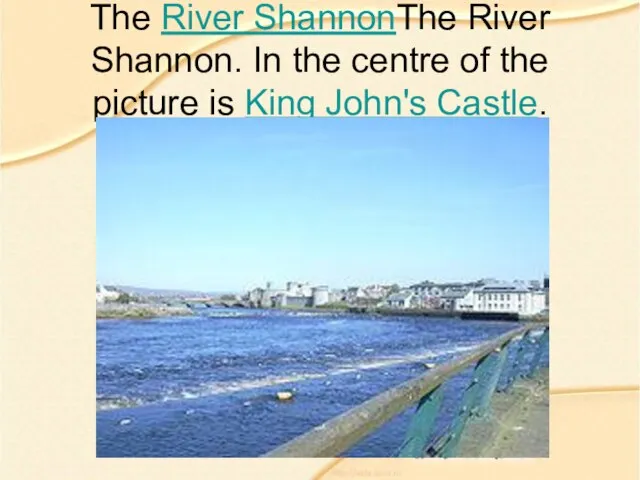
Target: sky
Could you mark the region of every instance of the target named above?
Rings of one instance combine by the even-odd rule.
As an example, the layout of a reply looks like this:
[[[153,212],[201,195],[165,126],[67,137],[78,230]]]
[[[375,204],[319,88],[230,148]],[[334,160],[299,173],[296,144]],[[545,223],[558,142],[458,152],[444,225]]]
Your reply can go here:
[[[272,282],[278,287],[290,280],[337,287],[382,283],[406,285],[426,280],[440,281],[471,280],[488,277],[506,280],[539,279],[548,271],[549,239],[548,120],[537,118],[385,118],[99,118],[97,130],[97,277],[98,283],[217,292],[242,291]]]

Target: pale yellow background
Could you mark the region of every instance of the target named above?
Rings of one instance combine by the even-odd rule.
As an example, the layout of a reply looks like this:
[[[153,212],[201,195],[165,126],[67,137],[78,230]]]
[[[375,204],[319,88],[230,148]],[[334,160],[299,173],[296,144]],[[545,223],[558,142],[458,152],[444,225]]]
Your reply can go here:
[[[0,169],[0,215],[1,427],[2,443],[0,477],[11,479],[106,479],[317,478],[532,478],[635,479],[638,475],[639,278],[640,174],[638,149],[639,21],[637,5],[627,2],[588,0],[534,2],[504,1],[503,6],[535,5],[553,9],[555,18],[544,32],[470,32],[461,27],[451,33],[424,31],[363,40],[330,38],[242,38],[224,39],[159,37],[159,2],[126,1],[129,9],[151,5],[153,28],[146,32],[99,32],[88,1],[24,2],[4,1],[2,15],[2,165]],[[192,94],[205,98],[210,88],[237,96],[240,108],[245,87],[274,87],[286,93],[315,93],[325,99],[338,87],[356,92],[364,86],[386,94],[405,88],[429,96],[448,86],[473,94],[490,94],[512,87],[537,97],[550,118],[551,203],[552,351],[551,458],[547,460],[492,461],[468,460],[346,460],[336,464],[329,460],[169,460],[95,459],[95,144],[92,110],[93,95],[114,89],[133,94],[153,83],[148,92]],[[497,47],[514,44],[526,52],[543,51],[551,65],[546,75],[446,74],[357,76],[346,72],[339,75],[250,75],[251,56],[256,43],[285,54],[297,45],[307,44],[323,51],[353,52],[359,49],[390,51],[407,49],[411,45],[455,55],[486,44]],[[96,75],[91,68],[91,51],[98,43],[137,51],[180,50],[227,51],[240,61],[242,75],[171,74],[157,78],[152,75]],[[300,6],[353,8],[390,7],[392,2],[296,2]],[[427,6],[465,12],[463,0],[429,2]],[[250,2],[243,0],[224,4],[246,9]],[[191,2],[214,8],[223,2]]]

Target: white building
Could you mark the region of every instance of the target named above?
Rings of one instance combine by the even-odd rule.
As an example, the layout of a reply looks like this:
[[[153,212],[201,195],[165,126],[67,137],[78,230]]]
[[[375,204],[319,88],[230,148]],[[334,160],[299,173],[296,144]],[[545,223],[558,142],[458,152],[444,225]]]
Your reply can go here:
[[[329,303],[336,303],[343,302],[345,299],[345,291],[340,289],[329,290]]]
[[[345,300],[349,303],[354,303],[359,300],[367,298],[367,296],[363,289],[359,287],[348,287],[345,293]]]
[[[321,306],[330,303],[330,297],[329,290],[328,286],[317,286],[312,289],[312,302],[313,306]]]
[[[540,313],[546,308],[545,303],[545,291],[535,290],[524,285],[512,284],[489,284],[482,287],[475,289],[471,292],[471,296],[466,296],[459,304],[459,309],[483,312],[512,313],[516,313],[522,315],[535,315]]]
[[[109,289],[102,285],[96,284],[96,303],[103,303],[109,300],[114,300],[118,298],[120,294],[117,291]]]
[[[439,298],[441,302],[442,308],[449,310],[464,310],[465,304],[468,304],[468,297],[472,289],[464,286],[453,286],[445,288],[436,298]]]
[[[362,294],[369,299],[378,300],[382,299],[386,297],[391,287],[383,285],[374,284],[372,285],[366,286],[363,290]]]
[[[391,295],[387,298],[386,302],[388,307],[392,308],[403,309],[410,308],[416,297],[414,293],[410,291],[403,291]]]
[[[455,298],[454,310],[461,311],[474,311],[474,306],[475,290],[469,288],[465,293],[461,295],[457,298]]]
[[[286,294],[290,296],[295,296],[308,297],[312,296],[312,287],[308,284],[310,283],[290,282],[292,281],[286,283]]]

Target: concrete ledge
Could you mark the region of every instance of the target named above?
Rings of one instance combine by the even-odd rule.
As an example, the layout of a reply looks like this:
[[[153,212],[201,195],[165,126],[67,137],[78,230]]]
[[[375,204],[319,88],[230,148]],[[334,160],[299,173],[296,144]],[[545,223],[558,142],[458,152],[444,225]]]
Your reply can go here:
[[[459,457],[470,458],[549,458],[549,379],[548,368],[539,372],[532,378],[523,378],[516,382],[508,392],[494,394],[489,411],[483,418],[471,419],[461,439]]]

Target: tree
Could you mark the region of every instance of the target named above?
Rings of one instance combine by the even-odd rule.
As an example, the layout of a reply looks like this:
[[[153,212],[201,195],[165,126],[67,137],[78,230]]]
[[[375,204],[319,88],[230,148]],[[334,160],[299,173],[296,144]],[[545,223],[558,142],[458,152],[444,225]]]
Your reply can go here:
[[[119,295],[115,300],[116,303],[124,304],[128,304],[134,301],[134,298],[129,294],[125,292],[123,292],[119,294]]]

